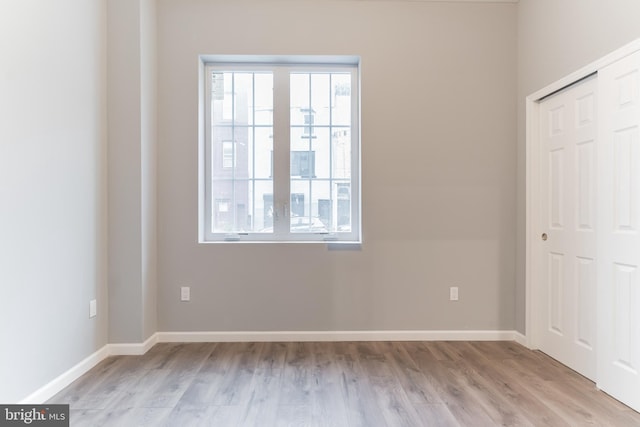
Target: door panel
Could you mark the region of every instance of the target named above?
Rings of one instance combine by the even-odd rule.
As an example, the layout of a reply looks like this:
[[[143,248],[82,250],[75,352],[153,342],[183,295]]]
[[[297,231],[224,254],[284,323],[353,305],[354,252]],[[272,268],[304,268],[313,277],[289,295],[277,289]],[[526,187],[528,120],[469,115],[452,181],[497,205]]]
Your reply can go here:
[[[594,351],[595,336],[596,332],[595,322],[597,309],[596,304],[596,266],[594,260],[589,258],[576,257],[576,287],[578,296],[577,331],[576,337],[578,344],[583,346],[590,351]]]
[[[598,386],[604,391],[637,410],[640,409],[640,227],[640,53],[636,53],[602,69],[599,73],[598,82],[600,96],[599,117],[599,164],[602,174],[598,192],[601,209],[599,216],[600,235],[599,239],[600,261],[598,272]]]
[[[597,189],[596,170],[597,151],[596,146],[596,95],[597,83],[594,76],[547,98],[540,103],[540,181],[541,196],[539,232],[547,234],[547,240],[541,241],[540,246],[543,272],[541,276],[546,282],[541,288],[540,296],[541,318],[547,320],[539,323],[540,349],[561,362],[590,378],[595,379],[596,369],[595,336],[596,292],[596,193]]]
[[[554,149],[549,153],[550,177],[550,194],[551,198],[549,207],[550,215],[549,228],[560,231],[564,229],[564,216],[565,218],[564,205],[565,197],[564,193],[565,187],[564,170],[565,166],[564,151],[564,147]]]
[[[549,253],[549,284],[548,307],[549,317],[548,330],[554,332],[560,336],[562,336],[564,332],[563,314],[565,313],[564,307],[563,296],[565,292],[564,271],[564,255],[555,253]]]
[[[578,190],[577,217],[577,227],[583,231],[594,231],[595,227],[594,223],[595,219],[596,182],[594,181],[596,153],[595,140],[589,140],[577,145],[578,154],[577,155],[578,181],[577,190]]]

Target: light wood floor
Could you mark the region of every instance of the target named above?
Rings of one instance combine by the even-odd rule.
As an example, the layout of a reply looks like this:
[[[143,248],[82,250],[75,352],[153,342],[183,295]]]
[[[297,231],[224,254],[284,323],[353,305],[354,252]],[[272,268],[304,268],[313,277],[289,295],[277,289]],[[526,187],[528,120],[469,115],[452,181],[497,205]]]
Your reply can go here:
[[[267,426],[360,426],[364,427],[393,426],[640,426],[640,415],[596,389],[593,383],[541,353],[528,350],[513,342],[356,342],[352,343],[220,343],[158,344],[143,356],[121,356],[108,358],[48,402],[71,404],[71,426]]]

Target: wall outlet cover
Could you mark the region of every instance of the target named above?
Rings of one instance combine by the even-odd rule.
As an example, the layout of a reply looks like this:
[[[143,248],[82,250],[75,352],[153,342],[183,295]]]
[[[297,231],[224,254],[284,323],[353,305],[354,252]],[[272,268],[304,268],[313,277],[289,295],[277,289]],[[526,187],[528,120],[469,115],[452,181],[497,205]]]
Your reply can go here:
[[[89,313],[89,318],[93,318],[93,317],[97,316],[97,302],[94,298],[93,300],[90,300]]]
[[[181,301],[190,301],[190,287],[183,286],[182,288],[181,286]]]

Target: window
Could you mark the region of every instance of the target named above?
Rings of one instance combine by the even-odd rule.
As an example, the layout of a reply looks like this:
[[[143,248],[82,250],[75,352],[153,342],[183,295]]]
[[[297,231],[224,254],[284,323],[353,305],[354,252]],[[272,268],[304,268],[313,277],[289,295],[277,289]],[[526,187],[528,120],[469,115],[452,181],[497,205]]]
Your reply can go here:
[[[203,57],[203,111],[201,142],[201,170],[200,195],[201,207],[200,238],[201,242],[244,241],[315,241],[360,242],[360,208],[358,59],[353,57],[312,58],[308,57],[286,57],[286,62],[263,61],[261,57],[234,57]]]

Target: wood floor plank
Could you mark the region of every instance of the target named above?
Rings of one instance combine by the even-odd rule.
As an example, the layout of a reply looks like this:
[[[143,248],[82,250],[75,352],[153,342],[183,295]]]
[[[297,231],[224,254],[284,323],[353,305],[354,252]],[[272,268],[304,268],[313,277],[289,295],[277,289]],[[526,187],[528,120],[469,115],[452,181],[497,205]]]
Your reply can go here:
[[[144,408],[131,407],[127,408],[119,408],[102,410],[100,415],[93,421],[92,427],[129,427],[133,426],[148,427],[161,425],[167,417],[171,411],[171,408]],[[74,422],[70,423],[75,426]]]
[[[590,410],[589,406],[586,402],[582,401],[582,397],[574,396],[565,389],[563,385],[563,380],[557,382],[557,378],[565,378],[563,377],[557,377],[553,380],[548,380],[541,378],[531,376],[527,376],[528,372],[519,365],[513,363],[513,360],[507,360],[503,362],[505,369],[511,370],[513,374],[522,378],[526,378],[526,386],[538,399],[554,412],[564,418],[566,422],[572,425],[598,425],[598,420],[599,416]],[[609,423],[600,425],[611,425]]]
[[[212,350],[208,357],[202,364],[197,374],[194,378],[181,398],[179,404],[187,404],[194,407],[201,407],[213,405],[215,399],[226,380],[228,372],[232,367],[237,350],[242,347],[236,345],[236,343],[218,343]]]
[[[476,424],[489,426],[495,423],[465,384],[464,375],[458,371],[455,362],[451,357],[451,353],[440,343],[422,343],[412,354],[422,372],[434,386],[445,404],[461,425],[468,426]],[[441,355],[450,355],[442,359]],[[434,347],[438,351],[433,351]]]
[[[179,404],[171,410],[171,411],[159,426],[166,427],[212,427],[227,426],[232,427],[238,425],[238,419],[240,415],[236,406],[229,406],[207,405],[195,406],[188,404]]]
[[[411,358],[410,354],[416,343],[396,343],[384,342],[378,344],[378,348],[384,355],[391,368],[398,378],[410,401],[415,404],[421,405],[440,404],[442,400],[431,382],[425,377],[415,361]]]
[[[353,345],[350,345],[348,350],[336,354],[336,362],[338,373],[340,377],[341,391],[340,396],[344,401],[347,414],[348,425],[351,427],[364,427],[377,425],[381,425],[383,419],[383,414],[381,408],[376,404],[374,394],[368,377],[362,373],[361,369],[357,362],[358,358]]]
[[[415,405],[416,411],[420,420],[420,426],[447,427],[461,427],[461,425],[451,412],[446,404],[441,403],[439,404],[419,404]]]
[[[286,344],[282,343],[264,343],[258,361],[252,380],[250,388],[252,390],[241,413],[241,417],[239,421],[239,425],[248,427],[261,425],[275,425],[280,397],[279,393],[282,388],[282,379],[286,357]]]
[[[108,357],[97,365],[84,375],[75,381],[64,390],[52,398],[48,403],[56,404],[61,403],[70,404],[71,410],[76,409],[81,410],[87,408],[96,408],[96,403],[83,405],[80,401],[84,399],[86,404],[86,397],[96,389],[100,387],[106,379],[118,374],[123,359],[116,357]]]
[[[217,392],[213,400],[213,404],[218,406],[241,405],[246,401],[251,393],[251,385],[262,347],[264,343],[234,343],[230,345],[234,348],[234,357],[232,357],[224,376],[219,384]]]
[[[491,381],[487,381],[480,373],[476,371],[476,366],[470,361],[465,358],[456,362],[456,370],[462,374],[463,383],[466,388],[482,406],[484,410],[493,421],[495,425],[511,426],[534,427],[534,424],[521,414],[519,406],[512,404],[515,402],[509,400],[508,396],[500,392]]]
[[[468,346],[474,350],[475,358],[471,352],[465,362],[475,367],[477,373],[488,388],[494,394],[502,396],[510,407],[517,408],[524,418],[525,418],[532,424],[536,426],[563,427],[570,427],[568,423],[561,417],[544,404],[524,386],[520,384],[520,379],[516,376],[510,375],[508,370],[503,369],[502,364],[496,364],[494,360],[485,356],[488,354],[477,350],[474,346],[475,343],[467,343]],[[494,355],[493,351],[487,355]]]
[[[317,425],[324,427],[334,427],[348,426],[348,415],[344,400],[341,396],[340,368],[336,361],[337,357],[333,346],[328,346],[324,343],[312,343],[311,345],[315,360],[315,371],[313,375],[314,383],[312,387],[312,395],[314,406],[314,412],[317,413]]]
[[[311,407],[312,403],[311,391],[313,379],[312,377],[315,360],[311,351],[311,344],[306,342],[293,342],[287,344],[286,358],[284,366],[280,405],[303,407]]]
[[[318,427],[317,419],[314,415],[313,410],[311,405],[295,405],[283,404],[279,405],[278,404],[276,422],[272,425],[275,427]]]
[[[612,421],[615,426],[624,427],[639,426],[638,422],[629,417],[629,408],[603,392],[597,389],[594,383],[576,372],[569,370],[562,378],[561,384],[556,386],[567,394],[573,396],[580,395],[580,401],[592,412],[596,413],[601,417]],[[555,364],[560,362],[553,361]]]
[[[70,409],[69,417],[70,421],[70,425],[72,425],[75,427],[96,427],[96,422],[104,411],[103,409]]]
[[[379,343],[357,344],[356,349],[361,370],[363,376],[367,376],[376,402],[381,409],[386,425],[397,426],[419,425],[419,417],[397,378],[392,371],[384,355],[380,352]]]
[[[123,393],[135,387],[140,379],[141,374],[144,370],[138,359],[134,356],[121,356],[114,359],[113,365],[108,369],[97,373],[92,370],[86,374],[93,377],[95,382],[93,387],[84,393],[82,387],[76,388],[72,386],[68,389],[71,394],[80,397],[76,400],[62,401],[59,403],[69,403],[71,409],[106,409],[115,401],[119,400]]]
[[[71,407],[71,426],[190,426],[261,427],[284,426],[335,427],[422,426],[466,427],[503,425],[510,426],[590,426],[640,427],[640,414],[596,389],[592,382],[542,353],[529,350],[513,342],[304,342],[300,343],[161,343],[142,356],[119,356],[106,359],[51,399],[48,403],[69,403]]]

